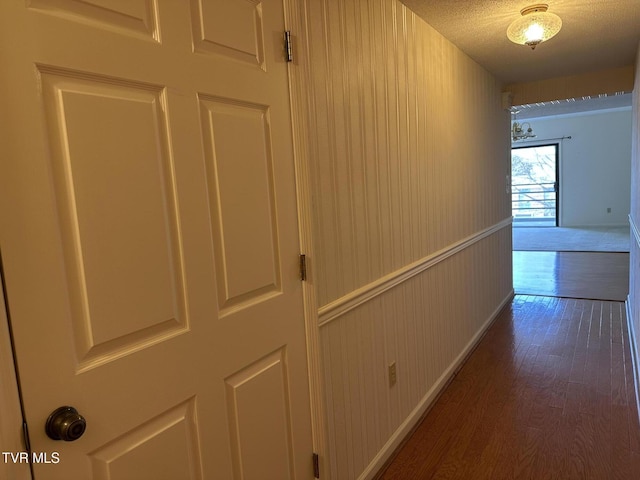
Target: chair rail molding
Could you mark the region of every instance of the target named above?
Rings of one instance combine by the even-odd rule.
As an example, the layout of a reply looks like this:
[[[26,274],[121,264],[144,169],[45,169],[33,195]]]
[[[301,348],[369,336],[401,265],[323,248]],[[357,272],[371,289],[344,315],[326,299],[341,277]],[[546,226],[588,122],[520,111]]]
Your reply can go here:
[[[319,324],[321,327],[392,288],[419,274],[482,240],[505,228],[510,228],[514,219],[511,216],[494,225],[467,237],[423,258],[374,281],[318,309]]]

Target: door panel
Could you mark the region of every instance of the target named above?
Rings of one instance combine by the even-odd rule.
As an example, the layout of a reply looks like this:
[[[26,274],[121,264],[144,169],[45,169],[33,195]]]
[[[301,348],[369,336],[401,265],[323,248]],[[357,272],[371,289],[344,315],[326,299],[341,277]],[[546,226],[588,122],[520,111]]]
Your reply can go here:
[[[231,308],[248,305],[277,294],[281,291],[277,229],[273,180],[273,164],[268,108],[256,105],[235,105],[226,101],[201,99],[206,163],[212,218],[218,286],[219,307],[226,312]],[[248,221],[237,222],[238,217]]]
[[[124,478],[130,478],[137,468],[139,472],[137,478],[165,478],[191,480],[202,479],[199,442],[196,428],[197,422],[195,415],[195,399],[191,399],[136,428],[88,455],[91,461],[95,480],[106,480]],[[171,455],[159,456],[158,452],[171,452]],[[144,473],[139,467],[144,466]]]
[[[123,33],[160,40],[157,24],[158,10],[158,0],[29,0],[29,7],[35,10],[40,10],[48,14],[70,19],[101,28],[116,29]]]
[[[286,351],[281,349],[245,368],[226,379],[227,395],[227,404],[232,442],[232,455],[237,472],[242,472],[242,480],[262,480],[264,476],[261,465],[268,463],[273,464],[272,478],[284,479],[295,478],[292,460],[292,441],[289,428],[291,421],[287,400],[290,395],[287,387],[288,383],[286,368]],[[261,398],[261,402],[255,402],[256,395]]]
[[[258,66],[262,69],[266,69],[264,52],[263,17],[263,2],[255,0],[248,0],[241,2],[236,2],[228,0],[220,1],[215,4],[204,0],[191,0],[192,8],[193,28],[196,51],[205,52],[226,56],[249,64]]]
[[[79,372],[105,359],[113,360],[151,343],[184,332],[187,327],[179,232],[174,194],[173,159],[168,154],[166,123],[163,118],[163,94],[161,89],[147,86],[127,84],[115,80],[50,69],[41,73],[46,122],[48,126],[54,184],[65,248],[64,256],[74,323],[72,328],[77,350]]]
[[[311,435],[302,295],[297,269],[298,237],[287,71],[280,45],[265,43],[263,37],[280,37],[284,28],[283,4],[277,1],[195,0],[191,2],[100,0],[10,0],[0,3],[0,60],[7,73],[0,76],[1,143],[3,147],[0,181],[0,231],[24,404],[34,452],[59,452],[60,463],[33,465],[38,480],[78,478],[113,479],[294,479],[310,477]],[[51,441],[44,433],[45,418],[61,405],[74,405],[87,420],[87,432],[76,442]]]

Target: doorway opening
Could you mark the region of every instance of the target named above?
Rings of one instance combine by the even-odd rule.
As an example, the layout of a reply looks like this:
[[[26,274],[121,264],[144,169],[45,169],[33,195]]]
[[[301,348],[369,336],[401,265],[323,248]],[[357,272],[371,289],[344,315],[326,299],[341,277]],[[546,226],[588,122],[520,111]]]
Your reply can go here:
[[[511,157],[511,177],[512,211],[514,226],[559,226],[559,193],[558,144],[513,147]]]

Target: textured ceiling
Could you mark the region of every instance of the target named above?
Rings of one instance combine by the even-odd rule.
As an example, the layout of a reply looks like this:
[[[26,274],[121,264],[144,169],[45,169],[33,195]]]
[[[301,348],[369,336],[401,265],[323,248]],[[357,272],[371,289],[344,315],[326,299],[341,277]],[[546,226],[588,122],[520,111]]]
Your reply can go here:
[[[548,0],[549,11],[561,17],[563,24],[561,31],[553,38],[539,45],[535,50],[510,42],[506,36],[506,31],[511,22],[520,17],[520,9],[541,2],[534,0],[401,0],[445,37],[506,84],[539,80],[625,66],[634,64],[636,51],[640,40],[640,0]]]

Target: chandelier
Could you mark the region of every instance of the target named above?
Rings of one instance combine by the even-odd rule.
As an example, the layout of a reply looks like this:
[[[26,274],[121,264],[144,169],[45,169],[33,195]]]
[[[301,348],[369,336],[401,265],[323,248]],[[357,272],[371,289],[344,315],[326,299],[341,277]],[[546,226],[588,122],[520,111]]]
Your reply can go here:
[[[518,122],[516,116],[519,111],[517,110],[513,110],[512,113],[514,116],[514,118],[511,129],[511,136],[513,141],[524,140],[530,138],[535,138],[536,136],[533,132],[533,130],[529,122]]]

